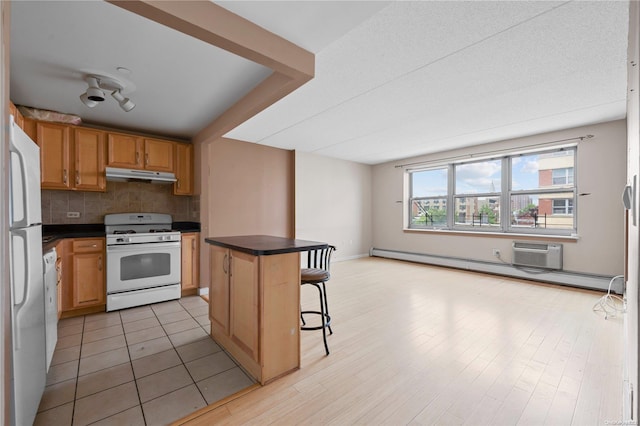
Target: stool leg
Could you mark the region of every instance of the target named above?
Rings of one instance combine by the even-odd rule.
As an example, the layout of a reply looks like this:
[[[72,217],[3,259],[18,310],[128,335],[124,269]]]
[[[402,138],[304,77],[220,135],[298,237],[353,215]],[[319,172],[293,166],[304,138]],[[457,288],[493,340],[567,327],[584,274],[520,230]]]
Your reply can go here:
[[[326,353],[327,357],[329,354],[329,350],[326,338],[326,327],[325,308],[323,298],[324,300],[324,294],[320,286],[316,284],[314,284],[317,288],[319,292],[321,313],[322,327],[323,339]]]
[[[323,280],[322,284],[324,300],[324,309],[328,320],[327,322],[327,326],[330,332],[330,334],[333,334],[331,327],[331,319],[328,308],[328,300],[325,283]]]

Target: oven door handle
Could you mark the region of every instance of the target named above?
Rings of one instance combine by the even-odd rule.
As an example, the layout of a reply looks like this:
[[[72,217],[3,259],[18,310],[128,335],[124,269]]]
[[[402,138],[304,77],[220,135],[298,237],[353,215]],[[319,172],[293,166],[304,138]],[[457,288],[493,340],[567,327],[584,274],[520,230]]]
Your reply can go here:
[[[141,252],[156,251],[157,249],[170,248],[179,248],[181,244],[180,241],[175,241],[171,242],[151,243],[130,244],[112,245],[107,245],[107,251],[110,252]]]

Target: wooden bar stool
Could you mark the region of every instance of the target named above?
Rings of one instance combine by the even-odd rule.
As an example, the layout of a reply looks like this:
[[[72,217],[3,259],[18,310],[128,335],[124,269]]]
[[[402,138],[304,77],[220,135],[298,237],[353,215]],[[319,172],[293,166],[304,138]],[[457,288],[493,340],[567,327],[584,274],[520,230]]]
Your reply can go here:
[[[337,249],[331,245],[326,248],[308,252],[307,268],[301,268],[301,285],[305,285],[310,284],[317,288],[319,293],[320,305],[320,310],[301,310],[301,319],[302,323],[301,330],[322,330],[326,355],[329,355],[329,350],[326,338],[326,328],[332,335],[331,322],[328,307],[326,289],[325,283],[330,279],[330,262],[332,253]],[[310,314],[319,315],[321,319],[321,326],[307,326],[304,317],[305,314]]]

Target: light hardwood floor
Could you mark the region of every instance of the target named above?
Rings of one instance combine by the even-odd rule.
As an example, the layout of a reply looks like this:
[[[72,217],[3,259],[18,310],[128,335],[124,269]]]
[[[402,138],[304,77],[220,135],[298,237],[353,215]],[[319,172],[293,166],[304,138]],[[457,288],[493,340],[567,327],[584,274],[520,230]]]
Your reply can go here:
[[[622,317],[605,319],[591,310],[601,293],[488,275],[375,258],[332,263],[332,278],[328,285],[329,304],[334,334],[328,338],[331,354],[326,358],[319,330],[302,332],[302,366],[300,370],[268,385],[254,390],[183,423],[191,426],[217,424],[363,424],[578,425],[598,425],[621,420],[622,370]],[[317,295],[305,288],[302,295],[303,307],[315,307]]]

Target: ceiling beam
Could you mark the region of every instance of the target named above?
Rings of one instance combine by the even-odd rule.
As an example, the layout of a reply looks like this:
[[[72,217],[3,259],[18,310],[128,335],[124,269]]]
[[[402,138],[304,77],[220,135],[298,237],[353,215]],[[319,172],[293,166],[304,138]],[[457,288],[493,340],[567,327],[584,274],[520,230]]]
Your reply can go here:
[[[156,22],[196,38],[273,70],[273,74],[262,82],[198,133],[193,139],[194,142],[202,142],[219,137],[266,108],[313,78],[315,66],[315,57],[312,53],[209,1],[188,1],[108,0],[108,2]]]

